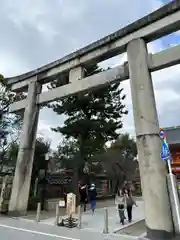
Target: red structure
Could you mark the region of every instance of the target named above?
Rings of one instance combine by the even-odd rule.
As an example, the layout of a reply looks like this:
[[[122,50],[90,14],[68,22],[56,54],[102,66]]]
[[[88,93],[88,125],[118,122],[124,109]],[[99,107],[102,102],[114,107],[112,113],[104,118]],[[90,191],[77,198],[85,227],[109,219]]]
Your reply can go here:
[[[171,149],[172,159],[172,168],[174,173],[180,173],[180,146],[178,147],[171,147],[170,151]]]
[[[174,174],[177,175],[178,178],[180,178],[180,126],[178,126],[176,127],[166,128],[164,129],[166,133],[167,139],[167,141],[169,145],[170,151],[172,155],[172,169]]]

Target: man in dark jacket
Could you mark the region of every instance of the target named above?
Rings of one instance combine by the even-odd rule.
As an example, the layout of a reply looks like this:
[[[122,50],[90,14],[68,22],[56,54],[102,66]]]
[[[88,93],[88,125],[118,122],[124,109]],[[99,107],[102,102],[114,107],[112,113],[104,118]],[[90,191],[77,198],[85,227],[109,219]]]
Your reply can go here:
[[[89,190],[89,197],[91,205],[91,209],[93,213],[94,213],[96,206],[96,201],[97,193],[96,189],[95,184],[91,184]]]
[[[80,200],[81,206],[85,207],[84,208],[84,212],[86,212],[86,205],[88,202],[88,191],[87,186],[88,185],[84,184],[80,186],[79,187]]]

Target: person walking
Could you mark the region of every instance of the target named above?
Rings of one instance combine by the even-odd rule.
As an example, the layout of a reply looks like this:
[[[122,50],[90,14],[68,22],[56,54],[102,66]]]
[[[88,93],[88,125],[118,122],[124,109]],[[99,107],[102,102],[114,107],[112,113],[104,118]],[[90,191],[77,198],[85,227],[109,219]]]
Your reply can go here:
[[[126,198],[122,190],[119,189],[116,195],[115,199],[115,203],[117,207],[119,215],[120,221],[120,222],[123,226],[124,224],[125,217],[124,212],[126,204]]]
[[[97,193],[95,184],[92,183],[90,186],[89,191],[89,195],[88,193],[91,206],[91,209],[93,213],[93,215],[96,207],[96,201]]]
[[[86,212],[86,206],[88,202],[88,191],[87,186],[88,185],[84,184],[80,186],[79,187],[80,200],[81,208],[82,206],[84,208],[84,212]]]
[[[137,205],[132,195],[131,190],[128,191],[128,189],[125,189],[125,193],[126,205],[127,214],[129,223],[132,222],[132,211],[133,205],[134,205],[138,206]]]

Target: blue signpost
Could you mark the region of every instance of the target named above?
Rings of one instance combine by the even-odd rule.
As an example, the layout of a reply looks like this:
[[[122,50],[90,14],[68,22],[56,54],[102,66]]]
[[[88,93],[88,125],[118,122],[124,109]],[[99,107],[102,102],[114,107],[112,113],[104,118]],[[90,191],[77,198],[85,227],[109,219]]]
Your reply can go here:
[[[171,155],[168,144],[166,140],[166,136],[164,130],[161,129],[159,133],[159,135],[162,141],[161,157],[162,160],[167,161],[171,161]]]
[[[169,150],[168,144],[163,140],[162,143],[161,158],[163,160],[167,161],[171,159],[171,154]]]
[[[163,129],[161,129],[159,133],[159,136],[162,142],[161,157],[162,160],[167,162],[169,173],[167,176],[167,179],[170,179],[170,189],[172,189],[172,192],[173,202],[170,204],[173,205],[175,204],[175,210],[174,215],[175,213],[175,217],[174,221],[178,223],[176,225],[175,223],[175,228],[176,232],[180,233],[180,212],[179,199],[177,191],[176,182],[176,181],[172,172],[171,163],[171,155],[168,144],[166,140],[166,135]],[[174,209],[174,206],[171,208]],[[174,216],[173,217],[174,219]]]

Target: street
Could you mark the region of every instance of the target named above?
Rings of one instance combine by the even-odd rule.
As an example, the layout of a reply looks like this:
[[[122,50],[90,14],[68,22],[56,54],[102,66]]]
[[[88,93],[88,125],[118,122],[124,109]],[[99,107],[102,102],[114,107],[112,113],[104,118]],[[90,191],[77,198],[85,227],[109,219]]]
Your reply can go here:
[[[72,238],[65,238],[64,236],[60,236],[53,234],[49,234],[41,232],[35,231],[24,229],[16,228],[5,225],[6,226],[0,226],[1,235],[1,239],[16,239],[14,238],[22,239],[27,238],[25,239],[30,240],[33,236],[33,238],[38,240],[45,239],[59,238],[60,239],[67,239],[76,240]]]
[[[72,233],[72,230],[69,230],[64,228],[62,229],[58,227],[49,226],[45,224],[38,224],[28,221],[24,220],[20,220],[9,218],[1,218],[0,221],[0,232],[1,234],[0,239],[4,240],[15,239],[24,239],[29,240],[33,238],[35,240],[43,240],[41,239],[48,240],[54,239],[75,240],[80,240],[80,238],[76,237],[76,231]]]
[[[55,239],[64,240],[88,240],[92,239],[97,240],[102,240],[106,239],[113,240],[119,239],[120,240],[129,240],[136,239],[136,238],[128,236],[124,236],[109,234],[107,239],[107,235],[103,235],[103,234],[85,231],[86,230],[70,229],[57,227],[44,224],[37,224],[26,220],[22,220],[2,217],[0,219],[0,239],[3,240],[21,239],[30,240],[43,240],[51,240]]]

